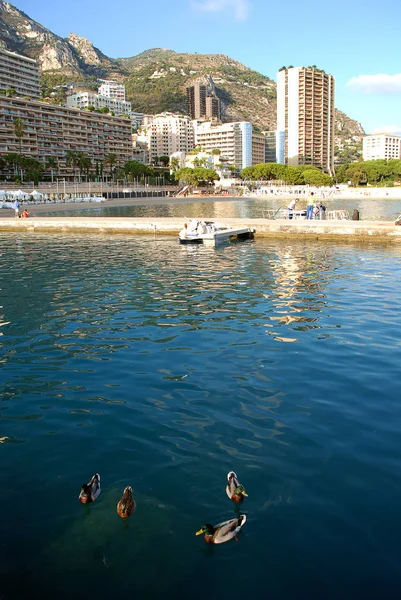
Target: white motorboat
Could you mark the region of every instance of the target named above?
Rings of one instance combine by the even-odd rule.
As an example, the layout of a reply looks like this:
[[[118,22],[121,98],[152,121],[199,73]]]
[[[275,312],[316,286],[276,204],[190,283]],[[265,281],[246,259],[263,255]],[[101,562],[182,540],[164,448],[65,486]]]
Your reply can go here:
[[[228,241],[232,238],[243,239],[253,238],[255,230],[247,227],[239,228],[234,228],[218,225],[211,221],[207,221],[192,219],[189,223],[184,225],[184,227],[179,234],[179,241],[181,244],[200,243],[213,246]]]

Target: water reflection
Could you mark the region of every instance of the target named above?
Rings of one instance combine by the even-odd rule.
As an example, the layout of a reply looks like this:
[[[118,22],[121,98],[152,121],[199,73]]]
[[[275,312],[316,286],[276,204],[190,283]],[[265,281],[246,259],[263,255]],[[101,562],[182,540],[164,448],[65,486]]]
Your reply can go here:
[[[154,218],[173,217],[187,219],[200,217],[214,219],[237,218],[262,218],[264,209],[277,211],[281,208],[287,208],[288,202],[279,197],[262,199],[248,198],[242,200],[235,198],[221,198],[217,201],[212,197],[202,201],[190,202],[173,199],[148,198],[146,204],[136,204],[128,206],[115,206],[87,207],[64,211],[60,206],[60,211],[48,212],[49,216],[68,216],[143,217]],[[354,209],[358,209],[362,220],[374,220],[391,221],[401,213],[401,200],[388,199],[383,200],[368,198],[335,198],[324,200],[328,210],[348,210],[351,216]]]

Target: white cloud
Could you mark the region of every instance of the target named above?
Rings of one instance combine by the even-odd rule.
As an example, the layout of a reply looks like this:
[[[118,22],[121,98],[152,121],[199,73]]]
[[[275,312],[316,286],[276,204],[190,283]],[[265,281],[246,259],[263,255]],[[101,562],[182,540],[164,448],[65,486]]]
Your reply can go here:
[[[352,78],[347,82],[347,86],[358,92],[361,92],[367,94],[401,94],[401,73],[393,75],[384,74],[366,75],[362,75]]]
[[[216,13],[225,11],[229,14],[233,14],[234,18],[240,21],[246,20],[249,14],[250,8],[250,0],[201,0],[192,3],[196,9],[206,12]]]

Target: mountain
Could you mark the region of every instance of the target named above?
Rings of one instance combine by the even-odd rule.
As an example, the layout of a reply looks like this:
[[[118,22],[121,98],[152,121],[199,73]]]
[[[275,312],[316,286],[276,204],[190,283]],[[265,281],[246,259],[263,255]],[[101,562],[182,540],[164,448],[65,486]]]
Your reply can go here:
[[[61,38],[40,24],[33,20],[23,12],[7,2],[0,0],[0,39],[6,49],[26,55],[37,60],[41,70],[60,70],[67,74],[76,75],[80,74],[101,76],[111,69],[114,61],[108,58],[97,49],[88,40],[72,33],[67,39]]]
[[[134,111],[152,114],[164,111],[186,112],[186,87],[200,76],[210,75],[215,83],[217,96],[222,100],[222,121],[250,120],[258,131],[274,130],[276,126],[276,83],[271,79],[222,54],[178,53],[170,49],[154,48],[143,52],[134,57],[114,59],[107,57],[88,40],[73,33],[66,38],[61,38],[4,0],[0,0],[0,38],[7,49],[25,54],[37,60],[43,73],[44,95],[50,95],[53,86],[73,80],[80,81],[80,89],[95,89],[97,77],[109,77],[122,82],[126,85],[127,98],[132,104]],[[361,142],[364,132],[361,125],[337,109],[336,114],[336,153],[338,163],[360,155]]]

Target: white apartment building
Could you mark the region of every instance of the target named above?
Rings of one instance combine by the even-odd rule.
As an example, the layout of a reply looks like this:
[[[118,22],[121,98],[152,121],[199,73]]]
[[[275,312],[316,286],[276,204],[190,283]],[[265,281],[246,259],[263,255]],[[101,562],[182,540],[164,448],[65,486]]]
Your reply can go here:
[[[364,136],[363,139],[363,160],[366,161],[380,159],[390,160],[391,159],[401,159],[401,135],[396,135],[385,133],[380,133]]]
[[[277,75],[277,145],[276,152],[279,162],[290,165],[312,165],[320,168],[330,174],[334,173],[334,140],[335,114],[334,101],[335,81],[334,77],[317,68],[311,67],[292,67],[281,69]]]
[[[221,159],[234,166],[239,169],[252,165],[252,124],[249,122],[237,122],[221,124],[219,125],[213,122],[195,122],[195,145],[201,147],[203,151],[210,152],[214,149],[219,149]]]
[[[74,94],[67,97],[67,107],[72,108],[78,108],[82,109],[90,106],[99,109],[106,107],[117,116],[119,115],[126,114],[130,115],[132,108],[131,103],[126,101],[117,99],[102,95],[89,92],[79,92],[81,93]]]
[[[125,86],[114,81],[108,80],[101,80],[102,82],[98,89],[98,94],[116,100],[125,101],[126,97],[125,92]]]
[[[39,68],[35,60],[6,50],[0,46],[0,89],[14,89],[19,96],[23,96],[33,100],[37,99],[41,96]]]
[[[146,126],[144,126],[138,136],[138,142],[145,142],[148,150],[149,158],[152,162],[153,157],[170,156],[176,152],[183,152],[187,153],[193,149],[195,145],[194,125],[189,117],[166,112],[155,116]]]

